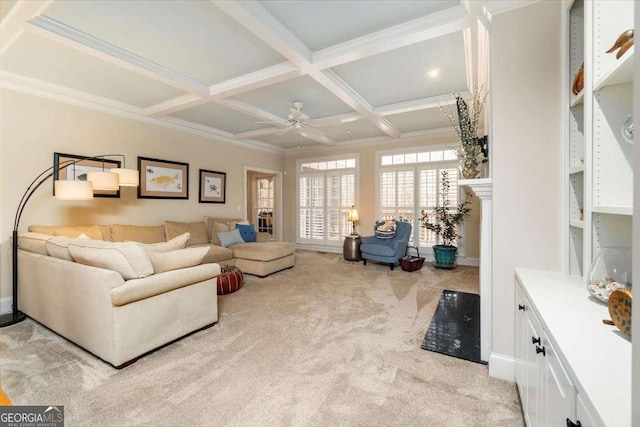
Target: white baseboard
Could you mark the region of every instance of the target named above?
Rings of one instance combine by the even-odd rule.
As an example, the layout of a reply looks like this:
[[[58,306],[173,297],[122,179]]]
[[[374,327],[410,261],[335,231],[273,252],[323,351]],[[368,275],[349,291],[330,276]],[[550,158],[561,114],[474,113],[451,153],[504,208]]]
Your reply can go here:
[[[489,376],[501,379],[512,382],[515,382],[515,361],[513,357],[501,354],[491,353],[489,359]]]
[[[2,297],[4,298],[0,298],[0,314],[6,314],[11,312],[12,310],[12,297]]]

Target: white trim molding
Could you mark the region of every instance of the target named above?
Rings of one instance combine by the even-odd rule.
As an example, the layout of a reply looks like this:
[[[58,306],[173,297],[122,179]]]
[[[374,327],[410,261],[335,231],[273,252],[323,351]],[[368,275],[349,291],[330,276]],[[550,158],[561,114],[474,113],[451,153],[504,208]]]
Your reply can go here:
[[[457,185],[469,187],[481,201],[480,245],[480,292],[481,306],[480,311],[481,335],[480,339],[481,343],[481,360],[488,361],[491,353],[492,345],[492,287],[493,283],[492,266],[492,203],[493,187],[491,178],[486,178],[482,179],[459,180]]]
[[[489,369],[489,376],[500,379],[515,383],[515,360],[512,356],[508,356],[503,354],[491,353],[488,363]]]

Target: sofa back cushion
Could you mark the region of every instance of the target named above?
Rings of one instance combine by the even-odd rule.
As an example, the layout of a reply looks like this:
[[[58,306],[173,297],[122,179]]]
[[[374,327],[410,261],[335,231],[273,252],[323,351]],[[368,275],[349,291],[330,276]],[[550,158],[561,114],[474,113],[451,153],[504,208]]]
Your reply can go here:
[[[142,244],[148,252],[164,252],[173,251],[185,248],[190,237],[190,233],[186,232],[166,242],[155,243],[151,244]]]
[[[20,232],[18,238],[18,247],[23,250],[43,255],[48,255],[45,243],[54,237],[47,234],[43,234],[31,232]]]
[[[76,237],[84,233],[89,238],[95,240],[110,240],[110,236],[103,236],[101,228],[97,225],[89,226],[52,226],[30,225],[27,231],[44,234],[48,234],[53,236]],[[110,228],[107,226],[103,226],[106,230]]]
[[[195,247],[164,252],[148,252],[148,254],[154,270],[156,274],[168,271],[186,268],[201,264],[205,256],[208,253],[209,247]]]
[[[119,272],[125,280],[147,277],[153,274],[154,270],[148,255],[142,244],[135,242],[109,242],[77,239],[79,240],[68,244],[68,249],[74,261],[81,264],[97,267]]]
[[[248,224],[248,222],[243,220],[240,218],[224,218],[205,216],[204,221],[206,228],[209,241],[212,244],[221,246],[217,233],[230,231],[234,229],[237,223]]]
[[[191,246],[209,243],[204,221],[188,223],[182,222],[165,221],[163,222],[165,229],[166,239],[169,240],[179,236],[187,232],[190,233],[190,237],[187,243],[187,246]]]
[[[135,225],[129,225],[113,224],[111,228],[112,230],[112,241],[117,242],[133,241],[147,244],[151,244],[165,242],[165,227],[162,225],[151,226]]]
[[[46,246],[47,254],[52,257],[69,261],[74,261],[69,251],[68,246],[69,244],[78,242],[79,241],[84,241],[89,240],[87,236],[81,233],[80,237],[74,238],[67,237],[61,236],[55,236],[50,239],[46,242]]]

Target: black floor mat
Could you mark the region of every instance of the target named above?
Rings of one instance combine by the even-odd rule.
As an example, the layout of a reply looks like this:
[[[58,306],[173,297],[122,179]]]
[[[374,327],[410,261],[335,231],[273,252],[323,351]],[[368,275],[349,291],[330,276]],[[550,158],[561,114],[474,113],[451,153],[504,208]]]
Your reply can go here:
[[[447,290],[443,290],[437,308],[422,344],[420,348],[483,364],[488,363],[481,360],[480,343],[480,295]]]

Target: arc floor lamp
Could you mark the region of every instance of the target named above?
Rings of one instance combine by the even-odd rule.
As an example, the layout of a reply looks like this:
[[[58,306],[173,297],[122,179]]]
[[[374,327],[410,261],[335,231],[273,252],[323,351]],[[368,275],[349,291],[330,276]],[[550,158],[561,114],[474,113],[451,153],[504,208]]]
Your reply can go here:
[[[19,203],[14,220],[12,235],[12,312],[0,316],[0,328],[12,325],[23,321],[27,316],[18,309],[18,229],[22,213],[26,205],[33,194],[40,186],[57,172],[79,162],[89,160],[104,161],[105,157],[122,157],[125,166],[125,156],[121,154],[104,154],[104,155],[80,157],[76,159],[63,161],[46,169],[37,176],[26,189]],[[54,191],[56,199],[63,200],[88,200],[93,199],[93,190],[116,190],[121,186],[139,186],[139,175],[137,170],[121,168],[114,168],[105,171],[103,162],[103,171],[88,171],[87,181],[54,180]]]

